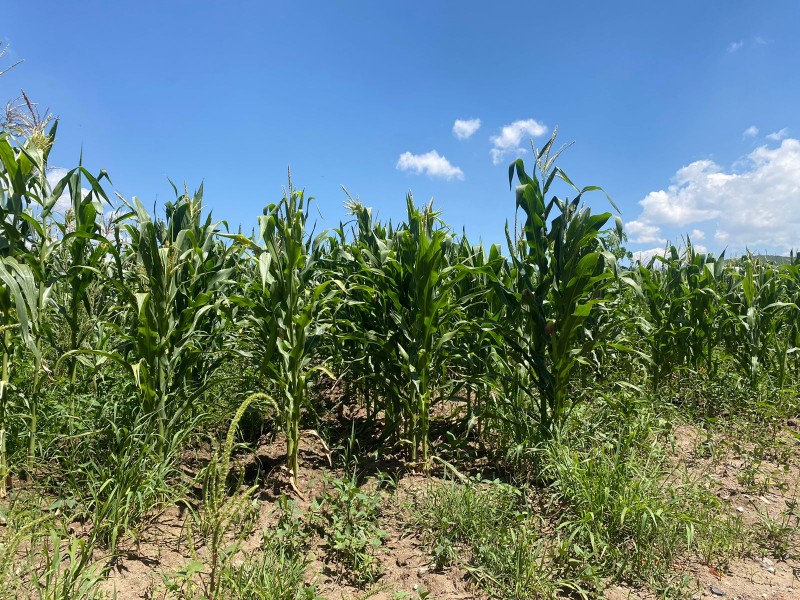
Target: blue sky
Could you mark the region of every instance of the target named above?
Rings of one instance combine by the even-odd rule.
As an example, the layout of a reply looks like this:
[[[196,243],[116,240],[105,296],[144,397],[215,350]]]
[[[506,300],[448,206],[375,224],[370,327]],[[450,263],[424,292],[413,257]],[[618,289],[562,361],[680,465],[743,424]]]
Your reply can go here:
[[[204,180],[207,204],[218,218],[250,231],[265,204],[278,199],[290,164],[294,182],[315,197],[324,227],[345,218],[343,185],[385,219],[402,217],[408,190],[421,202],[434,198],[448,225],[486,243],[503,241],[504,222],[513,219],[513,196],[507,185],[507,164],[528,147],[531,133],[540,145],[558,125],[560,142],[576,142],[562,157],[561,165],[578,185],[601,184],[619,205],[634,250],[652,252],[685,233],[710,250],[785,252],[800,245],[800,40],[800,4],[794,1],[622,2],[296,2],[40,2],[5,5],[0,38],[12,45],[5,63],[24,57],[25,63],[0,78],[0,99],[12,99],[22,89],[62,119],[53,164],[73,166],[82,150],[91,170],[108,169],[117,192],[151,204],[172,198],[168,177],[193,187]],[[480,127],[464,140],[454,135],[455,120],[480,120]],[[598,211],[609,208],[601,194],[590,199]],[[461,126],[462,137],[475,127]]]

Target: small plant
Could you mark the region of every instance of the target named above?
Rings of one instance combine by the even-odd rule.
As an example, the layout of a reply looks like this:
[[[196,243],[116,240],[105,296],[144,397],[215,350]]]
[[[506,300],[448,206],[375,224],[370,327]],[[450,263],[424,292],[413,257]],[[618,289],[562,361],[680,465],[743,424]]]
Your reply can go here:
[[[375,551],[380,548],[388,534],[379,528],[378,523],[382,498],[378,488],[369,490],[359,487],[355,473],[339,479],[329,476],[325,478],[326,489],[322,496],[314,501],[312,507],[312,521],[345,575],[355,583],[360,585],[376,581],[381,573],[380,564]]]
[[[664,482],[664,457],[654,432],[655,425],[647,414],[639,416],[631,415],[626,423],[619,424],[610,433],[599,428],[575,439],[571,436],[555,439],[547,446],[544,472],[549,484],[551,507],[558,507],[554,515],[560,536],[557,552],[558,562],[574,575],[599,580],[609,577],[619,580],[652,582],[657,586],[669,579],[669,570],[676,558],[691,547],[694,537],[694,522],[685,512],[677,495],[672,495]]]
[[[274,532],[263,531],[261,546],[251,552],[240,556],[238,562],[228,561],[220,567],[219,576],[218,596],[227,600],[313,600],[320,598],[314,586],[305,584],[305,574],[310,562],[306,553],[296,553],[284,545],[284,540],[274,535]],[[206,589],[199,585],[197,579],[204,571],[205,565],[201,562],[192,559],[182,568],[164,577],[165,589],[172,595],[183,600],[205,600],[211,597]]]
[[[305,584],[305,574],[310,562],[308,556],[303,553],[297,554],[283,545],[282,541],[270,533],[264,532],[261,547],[244,558],[241,566],[227,565],[222,574],[222,583],[226,599],[237,600],[313,600],[320,598],[314,586]]]
[[[229,497],[227,483],[237,427],[244,413],[250,404],[260,399],[273,403],[265,394],[253,394],[242,403],[232,419],[223,446],[215,450],[208,464],[198,476],[203,485],[203,501],[201,511],[192,514],[187,521],[187,539],[193,558],[186,567],[171,577],[173,587],[184,585],[190,588],[197,587],[193,576],[200,575],[205,594],[211,600],[221,597],[224,587],[223,577],[230,564],[231,559],[240,551],[243,540],[249,534],[257,512],[257,506],[252,497],[255,487],[239,489]],[[196,543],[202,540],[208,544],[208,559],[204,562],[199,560]]]
[[[786,560],[797,557],[800,550],[800,510],[798,510],[798,503],[796,499],[786,501],[786,508],[782,510],[778,518],[771,517],[766,510],[756,510],[760,520],[760,525],[758,533],[758,541],[773,557],[779,560]]]
[[[393,600],[425,600],[431,596],[430,592],[424,589],[425,588],[421,588],[417,590],[416,589],[413,597],[410,592],[402,591],[395,591],[393,594]]]
[[[290,553],[299,555],[307,550],[310,532],[304,519],[304,513],[297,507],[297,503],[283,495],[276,500],[277,522],[274,537],[277,542]]]
[[[410,524],[422,532],[423,539],[430,550],[438,570],[455,564],[465,568],[478,583],[495,597],[520,598],[550,597],[559,587],[566,587],[549,565],[544,541],[540,539],[535,521],[524,507],[522,494],[518,488],[500,482],[466,478],[461,481],[430,485],[412,506]]]
[[[93,547],[84,541],[72,537],[65,539],[57,531],[52,531],[48,539],[38,550],[44,559],[43,568],[32,572],[32,587],[36,595],[32,597],[42,600],[71,600],[75,598],[84,598],[88,600],[99,599],[105,596],[97,587],[105,579],[108,568],[95,562],[92,557]]]

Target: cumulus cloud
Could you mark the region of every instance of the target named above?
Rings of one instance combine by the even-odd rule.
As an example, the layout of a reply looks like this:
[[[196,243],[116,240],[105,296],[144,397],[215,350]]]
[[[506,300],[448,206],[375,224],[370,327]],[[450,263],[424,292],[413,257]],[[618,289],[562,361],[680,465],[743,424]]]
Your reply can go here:
[[[633,260],[635,262],[639,262],[644,265],[647,265],[654,256],[665,256],[666,248],[662,246],[663,247],[656,247],[644,250],[636,251],[632,252]]]
[[[57,200],[52,210],[56,213],[63,214],[71,208],[71,199],[69,193],[69,188],[65,186],[64,190]],[[51,189],[55,187],[60,180],[68,173],[67,169],[60,167],[52,167],[47,170],[46,178]],[[84,196],[90,191],[87,189],[82,190]]]
[[[666,239],[660,236],[660,227],[639,221],[631,221],[624,226],[630,242],[646,244],[649,243],[665,243]]]
[[[540,122],[533,119],[519,120],[503,127],[500,134],[489,138],[493,145],[491,152],[493,163],[496,165],[501,163],[506,155],[511,152],[518,154],[524,153],[525,149],[520,146],[523,136],[528,137],[537,137],[546,134],[548,130],[547,126]]]
[[[69,210],[72,208],[69,186],[65,187],[53,206],[52,212],[64,215]],[[52,191],[55,187],[67,174],[68,170],[62,167],[48,167],[46,177],[49,186]],[[81,197],[84,198],[90,193],[90,189],[81,187]],[[95,206],[98,212],[103,212],[103,205],[95,199]]]
[[[703,240],[705,238],[706,234],[705,232],[699,229],[693,229],[690,235],[690,239],[697,241]]]
[[[759,131],[758,127],[754,126],[756,125],[752,125],[746,129],[743,133],[744,138],[745,137],[754,137],[758,135]]]
[[[748,247],[784,252],[800,246],[800,139],[785,138],[777,149],[761,146],[735,163],[735,167],[726,169],[710,160],[699,160],[679,169],[666,189],[650,192],[639,203],[643,210],[627,227],[634,243],[655,243],[666,237],[662,232],[663,228],[670,228],[679,236],[691,225],[700,232],[715,228],[714,241],[721,246],[730,246],[732,250],[741,251]],[[707,224],[701,230],[699,224]]]
[[[464,174],[461,169],[453,165],[443,156],[439,155],[435,149],[424,154],[415,155],[410,152],[406,152],[401,155],[396,165],[397,169],[403,171],[410,171],[416,174],[424,173],[432,177],[440,177],[448,180],[457,179],[464,180]]]
[[[473,119],[463,120],[459,119],[455,120],[452,130],[454,135],[461,140],[469,139],[481,126],[481,120],[477,118]]]
[[[741,49],[744,45],[744,42],[740,40],[740,41],[731,42],[728,46],[727,48],[727,52],[730,53],[734,53]]]
[[[773,141],[780,141],[788,137],[788,132],[787,128],[783,128],[778,131],[768,134],[766,138]]]
[[[634,263],[639,262],[643,265],[648,265],[651,259],[658,256],[662,257],[666,257],[668,253],[668,249],[666,245],[664,246],[651,248],[632,252],[632,259]],[[695,252],[700,253],[707,253],[708,251],[707,247],[702,244],[698,244],[693,241],[691,242]],[[654,266],[658,268],[662,261],[655,261]]]

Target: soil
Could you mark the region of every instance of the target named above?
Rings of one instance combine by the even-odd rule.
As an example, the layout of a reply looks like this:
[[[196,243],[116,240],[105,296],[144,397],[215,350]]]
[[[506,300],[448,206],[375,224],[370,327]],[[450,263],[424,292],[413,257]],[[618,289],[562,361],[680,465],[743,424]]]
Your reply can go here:
[[[406,592],[409,598],[416,598],[418,592],[427,591],[430,598],[481,599],[486,597],[472,587],[467,572],[457,568],[437,572],[417,535],[403,528],[400,512],[403,503],[414,491],[428,484],[428,478],[408,471],[399,481],[394,495],[386,493],[386,506],[380,526],[388,534],[380,558],[382,575],[379,581],[367,590],[353,587],[324,562],[324,549],[319,547],[306,581],[315,584],[323,597],[331,599],[373,598],[379,600],[397,598],[397,592]],[[115,563],[104,589],[123,600],[166,598],[161,574],[183,568],[191,557],[186,550],[185,514],[174,508],[165,513],[140,544]],[[285,455],[284,436],[278,435],[273,441],[259,445],[252,457],[242,465],[246,473],[261,472],[262,482],[258,491],[260,507],[253,533],[242,546],[244,552],[258,548],[262,531],[275,526],[274,503],[283,493],[292,497],[301,511],[306,512],[311,506],[311,500],[323,491],[323,473],[327,471],[342,477],[343,472],[331,468],[323,445],[313,436],[305,436],[301,445],[301,467],[298,479],[298,487],[304,497],[293,496],[288,474],[282,466]],[[205,553],[201,548],[197,556],[202,560]]]
[[[710,450],[704,432],[695,427],[683,425],[675,429],[671,455],[677,473],[695,480],[708,488],[729,508],[731,516],[741,520],[750,536],[764,531],[764,519],[781,520],[788,504],[800,497],[800,443],[791,424],[780,435],[780,446],[789,450],[781,456],[765,456],[754,462],[755,444],[742,443],[734,434],[716,436]],[[397,592],[406,592],[408,598],[416,598],[419,591],[426,590],[430,598],[459,599],[487,597],[473,585],[467,572],[457,567],[437,572],[419,536],[404,526],[403,503],[429,483],[428,478],[401,467],[403,463],[390,457],[372,468],[391,471],[398,481],[394,493],[387,492],[380,527],[388,533],[380,558],[383,574],[377,583],[367,590],[355,588],[324,563],[324,550],[318,547],[317,556],[307,575],[307,582],[316,584],[324,597],[334,599],[376,598],[389,599],[398,597]],[[686,598],[772,599],[777,600],[800,599],[800,562],[795,558],[776,556],[762,546],[761,550],[723,565],[709,565],[698,562],[674,566],[675,573],[690,579]],[[165,512],[140,543],[115,562],[105,588],[121,600],[166,598],[161,574],[183,568],[191,557],[187,552],[185,524],[187,512],[173,508]],[[245,550],[257,548],[263,528],[275,527],[274,502],[282,494],[291,494],[288,475],[282,465],[285,449],[284,440],[278,435],[271,439],[262,438],[255,452],[241,462],[246,476],[253,479],[259,474],[258,499],[260,506],[253,532],[244,545]],[[310,500],[322,492],[324,471],[343,473],[331,468],[328,451],[315,435],[304,435],[301,447],[302,464],[298,484],[305,497],[295,497],[301,510],[309,510]],[[611,585],[603,596],[611,600],[634,599],[648,600],[658,597],[649,591]],[[800,533],[795,529],[787,535],[796,556],[800,543]]]

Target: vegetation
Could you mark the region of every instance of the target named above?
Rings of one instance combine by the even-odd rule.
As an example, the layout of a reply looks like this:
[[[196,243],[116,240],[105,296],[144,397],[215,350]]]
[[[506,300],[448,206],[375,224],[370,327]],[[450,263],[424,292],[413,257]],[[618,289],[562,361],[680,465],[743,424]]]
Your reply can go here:
[[[733,259],[698,252],[688,239],[645,264],[625,264],[621,221],[610,212],[593,213],[586,196],[600,188],[575,186],[556,162],[555,135],[536,153],[532,171],[519,159],[509,167],[509,184],[516,179],[514,227],[507,227],[507,249],[474,245],[448,228],[431,204],[419,207],[409,194],[404,223],[380,223],[357,199],[347,201],[351,221],[330,232],[315,233],[305,194],[290,183],[277,203],[266,206],[253,235],[231,234],[203,208],[203,190],[178,192],[161,215],[151,214],[138,199],[110,201],[105,171],[94,175],[80,164],[52,186],[46,176],[57,123],[37,116],[29,103],[31,119],[6,123],[0,137],[0,586],[2,597],[92,598],[114,593],[113,565],[154,549],[154,524],[178,514],[174,553],[184,559],[178,568],[155,567],[150,593],[179,598],[317,598],[325,592],[321,572],[355,589],[383,590],[389,541],[401,528],[429,553],[431,570],[466,569],[477,593],[499,598],[593,597],[612,582],[680,598],[691,584],[680,567],[694,561],[719,570],[745,555],[799,560],[797,489],[787,483],[797,468],[797,419],[800,412],[800,259],[775,262],[751,255]],[[690,460],[719,461],[727,450],[741,459],[737,483],[750,492],[780,489],[788,498],[779,512],[762,510],[750,525],[721,501],[677,448],[690,430]],[[263,447],[278,448],[283,469],[272,470]],[[420,588],[391,590],[396,597],[429,596]],[[767,462],[791,475],[761,470]],[[557,188],[575,194],[570,200],[553,194]],[[333,454],[344,458],[344,469],[333,467]]]

